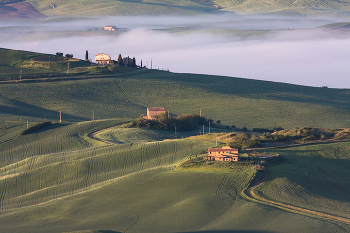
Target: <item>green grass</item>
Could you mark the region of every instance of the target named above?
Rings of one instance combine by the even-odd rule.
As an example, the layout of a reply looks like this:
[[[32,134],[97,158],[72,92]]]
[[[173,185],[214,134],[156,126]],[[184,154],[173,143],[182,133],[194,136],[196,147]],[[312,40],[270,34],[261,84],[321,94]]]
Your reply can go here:
[[[262,195],[268,198],[276,201],[323,212],[350,218],[350,206],[348,196],[350,189],[350,178],[349,169],[350,163],[349,142],[338,143],[330,143],[296,147],[288,149],[276,150],[276,152],[286,158],[288,162],[277,165],[270,168],[271,173],[267,182],[258,188],[258,192]]]
[[[233,12],[243,14],[270,13],[291,16],[330,16],[345,17],[349,15],[350,7],[350,0],[340,1],[321,0],[317,1],[306,0],[296,1],[268,0],[263,1],[251,0],[244,1],[240,0],[231,1],[223,0],[206,0],[208,4],[204,4],[199,1],[181,0],[183,1],[167,0],[146,0],[142,1],[130,0],[119,0],[115,1],[109,0],[97,1],[99,2],[89,0],[71,1],[63,0],[65,1],[54,0],[50,1],[44,0],[30,0],[29,2],[43,14],[49,16],[75,16],[108,15],[155,15],[159,16],[178,15],[188,15],[207,14],[211,12],[219,12],[211,5],[216,4],[221,8],[220,12]]]
[[[0,166],[0,223],[0,231],[9,232],[63,232],[108,230],[116,232],[172,232],[239,231],[243,230],[281,232],[309,231],[328,232],[347,232],[349,228],[324,221],[289,213],[270,207],[248,202],[240,198],[241,191],[248,186],[256,173],[254,168],[243,163],[223,163],[217,162],[203,166],[192,166],[188,159],[202,152],[215,144],[185,139],[147,143],[132,143],[146,137],[153,140],[165,138],[168,132],[153,130],[146,131],[142,129],[115,128],[105,131],[104,137],[114,137],[123,144],[110,146],[87,137],[89,133],[125,122],[129,119],[116,119],[112,120],[92,121],[72,124],[56,124],[24,136],[7,136],[6,132],[21,132],[24,123],[8,123],[3,128],[1,139]],[[271,166],[272,176],[283,177],[287,173],[292,178],[300,171],[308,173],[310,177],[316,175],[318,167],[323,165],[329,167],[324,168],[329,174],[338,172],[329,180],[340,187],[350,179],[346,172],[349,143],[331,144],[296,148],[277,151],[287,158],[289,162]],[[344,207],[335,213],[346,214],[348,202],[345,195],[334,193],[329,193],[327,205],[323,209],[333,208],[335,203],[341,202]],[[322,192],[318,195],[317,182],[305,187],[317,203],[319,197],[326,198]],[[314,155],[316,149],[319,154],[317,164],[310,165]],[[337,158],[336,162],[329,162],[330,158]],[[286,184],[285,179],[279,184]],[[317,169],[314,174],[312,168]]]
[[[90,189],[103,184],[110,180],[140,171],[171,166],[175,166],[185,158],[204,150],[208,147],[208,143],[199,143],[195,141],[185,140],[146,144],[127,144],[110,146],[87,137],[88,134],[99,129],[123,123],[124,119],[88,122],[60,126],[56,124],[26,135],[14,138],[1,144],[0,160],[0,186],[3,190],[1,194],[1,209],[8,209],[37,204]]]
[[[218,5],[223,8],[224,11],[230,11],[238,13],[248,14],[255,13],[279,13],[282,15],[292,15],[297,16],[301,15],[310,16],[321,16],[319,15],[327,16],[348,17],[350,8],[350,1],[331,1],[327,0],[313,1],[308,0],[294,1],[270,0],[260,1],[256,0],[236,1],[216,0],[212,0],[211,2]]]
[[[142,114],[146,114],[146,107],[153,106],[164,106],[166,110],[178,115],[185,114],[198,114],[201,108],[203,117],[219,120],[226,125],[234,125],[239,128],[246,127],[250,130],[254,128],[272,128],[276,126],[288,129],[306,126],[324,128],[337,128],[350,127],[349,89],[342,89],[320,88],[228,77],[188,74],[179,74],[154,70],[148,70],[122,75],[106,75],[105,77],[55,82],[44,82],[0,85],[0,103],[3,107],[1,111],[0,120],[18,120],[43,121],[46,113],[48,120],[57,122],[60,110],[64,121],[78,121],[92,119],[92,114],[94,110],[95,119],[102,119],[120,117],[138,118]]]
[[[122,232],[216,232],[220,231],[227,232],[237,231],[278,232],[308,232],[312,231],[323,232],[346,232],[347,228],[341,228],[332,224],[307,217],[292,214],[275,209],[244,201],[239,196],[239,190],[248,183],[250,178],[254,171],[249,169],[242,172],[207,172],[154,170],[123,177],[99,188],[40,205],[17,209],[2,211],[0,217],[1,223],[0,230],[8,232],[68,232],[72,231],[101,229]]]
[[[122,0],[113,1],[111,0],[93,1],[89,0],[77,1],[72,2],[67,0],[62,1],[56,0],[51,1],[43,0],[30,0],[29,2],[44,15],[51,16],[74,16],[119,15],[155,15],[159,16],[180,15],[197,15],[213,9],[213,7],[193,1],[187,0],[180,1],[172,0],[163,1],[161,0],[144,0],[146,1]]]

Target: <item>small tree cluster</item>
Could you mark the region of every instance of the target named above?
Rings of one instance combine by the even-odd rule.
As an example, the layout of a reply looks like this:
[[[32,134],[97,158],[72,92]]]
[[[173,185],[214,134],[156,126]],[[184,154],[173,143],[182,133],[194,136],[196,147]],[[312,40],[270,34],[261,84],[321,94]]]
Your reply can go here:
[[[195,129],[200,125],[207,125],[208,121],[203,117],[197,116],[199,115],[189,114],[184,114],[179,116],[175,118],[168,118],[167,114],[161,113],[163,114],[159,114],[155,120],[150,120],[141,118],[133,120],[130,124],[131,127],[135,127],[153,129],[172,131],[176,130],[175,129],[175,125],[178,131],[187,131]]]

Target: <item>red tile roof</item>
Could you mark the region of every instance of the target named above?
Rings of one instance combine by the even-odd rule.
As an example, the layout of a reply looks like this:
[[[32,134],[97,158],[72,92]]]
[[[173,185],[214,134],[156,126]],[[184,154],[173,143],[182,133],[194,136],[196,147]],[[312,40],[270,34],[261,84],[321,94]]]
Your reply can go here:
[[[148,110],[151,111],[165,111],[165,108],[163,107],[148,107]]]

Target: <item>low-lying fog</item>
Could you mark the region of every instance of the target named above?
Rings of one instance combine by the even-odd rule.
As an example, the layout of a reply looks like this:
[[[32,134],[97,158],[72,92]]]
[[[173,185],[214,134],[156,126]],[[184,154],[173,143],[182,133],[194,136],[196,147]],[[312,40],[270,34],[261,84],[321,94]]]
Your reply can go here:
[[[324,86],[342,88],[350,88],[350,38],[346,32],[335,31],[331,33],[322,28],[309,30],[304,28],[310,28],[336,22],[336,20],[323,20],[276,18],[242,17],[229,15],[225,16],[192,17],[178,18],[171,17],[165,18],[120,17],[100,19],[50,19],[42,21],[29,22],[11,21],[0,21],[0,47],[55,54],[56,52],[71,53],[77,58],[84,59],[85,51],[89,51],[92,61],[97,53],[106,53],[116,60],[119,54],[126,56],[135,57],[138,65],[143,61],[143,65],[151,69],[151,58],[153,69],[163,69],[175,72],[183,72],[230,76],[289,83],[312,86]],[[92,31],[88,32],[87,29],[106,26],[113,25],[123,28],[130,30],[122,33]],[[252,30],[249,38],[239,30]]]

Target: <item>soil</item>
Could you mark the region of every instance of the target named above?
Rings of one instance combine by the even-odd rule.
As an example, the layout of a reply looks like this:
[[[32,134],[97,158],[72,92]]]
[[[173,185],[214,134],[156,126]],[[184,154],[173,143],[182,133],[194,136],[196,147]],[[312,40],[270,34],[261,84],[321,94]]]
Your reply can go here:
[[[46,18],[46,16],[37,11],[37,9],[32,6],[29,2],[20,2],[16,3],[8,4],[4,5],[0,5],[0,19],[37,19]]]

